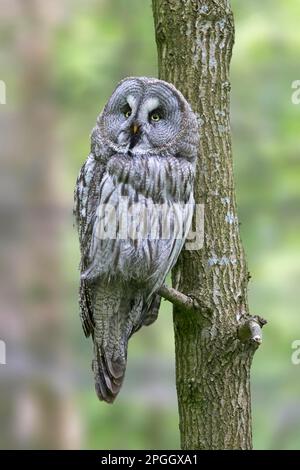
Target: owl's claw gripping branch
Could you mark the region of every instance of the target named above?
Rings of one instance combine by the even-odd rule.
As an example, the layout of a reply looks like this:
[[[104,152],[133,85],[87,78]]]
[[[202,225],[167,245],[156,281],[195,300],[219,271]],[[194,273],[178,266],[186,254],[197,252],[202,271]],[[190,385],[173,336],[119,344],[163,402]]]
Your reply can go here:
[[[268,322],[260,316],[254,316],[248,318],[242,323],[238,329],[238,337],[242,343],[250,342],[259,346],[262,342],[262,327]]]
[[[202,305],[199,300],[192,296],[184,294],[171,287],[167,287],[164,283],[157,292],[160,296],[169,301],[174,305],[179,307],[187,311],[202,311],[204,308],[207,312],[211,310],[206,306]]]

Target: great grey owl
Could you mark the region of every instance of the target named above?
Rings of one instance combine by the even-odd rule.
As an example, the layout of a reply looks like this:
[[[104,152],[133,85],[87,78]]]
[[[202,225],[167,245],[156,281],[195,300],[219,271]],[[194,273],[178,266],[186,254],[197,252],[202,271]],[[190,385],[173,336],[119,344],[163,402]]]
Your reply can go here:
[[[196,118],[185,98],[173,85],[158,79],[142,77],[129,77],[120,82],[102,111],[91,134],[91,151],[79,174],[76,184],[74,209],[79,235],[81,253],[80,304],[82,326],[86,336],[92,335],[94,347],[94,359],[92,365],[95,378],[95,387],[99,399],[110,403],[116,398],[123,381],[126,366],[128,339],[143,325],[148,325],[156,319],[160,303],[160,298],[157,291],[176,262],[188,232],[194,208],[193,186],[198,140],[198,128]]]

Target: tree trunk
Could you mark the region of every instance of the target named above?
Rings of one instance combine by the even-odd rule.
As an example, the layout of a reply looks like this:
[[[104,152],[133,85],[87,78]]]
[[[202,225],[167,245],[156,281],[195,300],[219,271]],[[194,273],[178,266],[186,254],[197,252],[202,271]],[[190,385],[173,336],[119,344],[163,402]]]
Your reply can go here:
[[[229,68],[234,38],[234,24],[229,0],[152,0],[158,53],[159,77],[172,83],[187,97],[198,117],[200,128],[200,139],[195,194],[197,204],[204,204],[204,247],[198,250],[183,251],[172,274],[173,286],[178,290],[197,299],[203,307],[198,311],[187,311],[177,306],[174,307],[174,320],[176,359],[176,374],[181,440],[182,449],[250,449],[252,445],[251,424],[250,368],[254,352],[261,341],[262,318],[249,316],[247,301],[248,272],[240,239],[234,188],[229,115]]]

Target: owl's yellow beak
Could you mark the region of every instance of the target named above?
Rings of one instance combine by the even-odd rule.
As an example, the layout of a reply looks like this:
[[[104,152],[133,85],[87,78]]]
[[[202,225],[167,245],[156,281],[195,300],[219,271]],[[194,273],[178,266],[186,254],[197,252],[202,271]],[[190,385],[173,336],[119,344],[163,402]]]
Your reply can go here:
[[[133,125],[132,123],[131,130],[131,131],[134,135],[138,133],[140,129],[140,126],[138,124],[134,123]]]

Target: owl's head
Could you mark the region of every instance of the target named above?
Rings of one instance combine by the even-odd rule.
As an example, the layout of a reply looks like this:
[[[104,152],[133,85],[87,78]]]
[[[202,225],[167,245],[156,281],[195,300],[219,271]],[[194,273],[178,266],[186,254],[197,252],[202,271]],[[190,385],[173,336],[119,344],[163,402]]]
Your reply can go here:
[[[188,103],[180,92],[172,85],[164,81],[152,78],[140,77],[131,77],[123,80],[118,84],[99,117],[97,122],[101,137],[107,145],[116,151],[135,155],[144,154],[154,154],[171,148],[172,152],[178,152],[184,157],[191,159],[196,157],[198,138],[198,131],[197,120]]]

